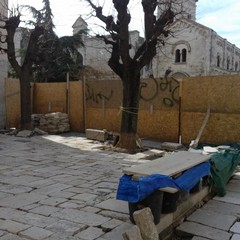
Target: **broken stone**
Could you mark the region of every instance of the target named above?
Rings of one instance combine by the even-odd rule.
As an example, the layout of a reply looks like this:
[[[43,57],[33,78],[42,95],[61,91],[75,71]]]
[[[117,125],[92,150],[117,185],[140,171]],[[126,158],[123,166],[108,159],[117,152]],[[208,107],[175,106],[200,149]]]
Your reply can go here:
[[[34,130],[34,134],[35,133],[38,135],[47,135],[48,133],[38,128],[35,128]]]
[[[178,143],[169,142],[165,142],[161,144],[161,147],[164,149],[173,151],[176,150],[183,148],[183,145]]]
[[[157,229],[154,223],[154,219],[150,207],[149,209],[148,207],[141,210],[137,211],[134,212],[133,215],[136,225],[139,227],[142,237],[143,240],[158,240],[159,238],[158,234]]]
[[[86,138],[92,140],[96,140],[101,142],[105,142],[107,140],[108,136],[108,134],[106,130],[90,129],[86,129]]]
[[[135,225],[136,226],[134,226],[128,230],[122,235],[124,240],[143,240],[139,227]]]
[[[33,132],[29,130],[22,130],[24,131],[19,131],[16,136],[19,137],[31,137],[33,134]]]

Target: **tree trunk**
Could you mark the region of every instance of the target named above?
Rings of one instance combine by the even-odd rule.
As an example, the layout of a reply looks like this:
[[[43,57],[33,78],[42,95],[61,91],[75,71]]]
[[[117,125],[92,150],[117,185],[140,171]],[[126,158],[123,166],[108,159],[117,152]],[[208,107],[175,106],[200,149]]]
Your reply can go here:
[[[119,142],[118,141],[117,147],[121,148],[129,150],[127,151],[131,153],[132,153],[136,152],[137,148],[137,130],[139,101],[140,97],[139,98],[140,82],[140,75],[138,75],[132,78],[126,77],[127,78],[121,80],[123,80],[123,98],[122,115],[121,126]]]
[[[20,128],[22,129],[26,129],[31,130],[32,126],[31,121],[31,96],[30,92],[31,88],[30,84],[31,80],[31,75],[29,71],[23,70],[20,79],[20,90],[21,108],[21,124]]]

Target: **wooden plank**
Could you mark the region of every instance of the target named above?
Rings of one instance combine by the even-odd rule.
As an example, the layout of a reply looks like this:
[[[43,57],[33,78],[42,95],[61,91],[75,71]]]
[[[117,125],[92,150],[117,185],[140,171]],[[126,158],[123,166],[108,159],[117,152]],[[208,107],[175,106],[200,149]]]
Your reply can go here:
[[[123,173],[130,175],[146,176],[154,174],[160,174],[169,176],[173,176],[184,171],[193,167],[209,160],[211,156],[207,155],[203,155],[198,153],[194,153],[185,151],[180,151],[168,155],[164,157],[153,160],[151,162],[142,164],[128,168],[123,169]]]

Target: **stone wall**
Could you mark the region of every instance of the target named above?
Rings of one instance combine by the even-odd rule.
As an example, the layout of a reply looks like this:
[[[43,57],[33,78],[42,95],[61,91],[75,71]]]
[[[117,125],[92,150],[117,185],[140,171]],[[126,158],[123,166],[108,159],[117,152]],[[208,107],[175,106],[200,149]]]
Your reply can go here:
[[[34,126],[46,132],[51,134],[55,134],[62,133],[70,131],[69,116],[65,113],[55,112],[57,113],[42,114],[38,114],[32,115]]]

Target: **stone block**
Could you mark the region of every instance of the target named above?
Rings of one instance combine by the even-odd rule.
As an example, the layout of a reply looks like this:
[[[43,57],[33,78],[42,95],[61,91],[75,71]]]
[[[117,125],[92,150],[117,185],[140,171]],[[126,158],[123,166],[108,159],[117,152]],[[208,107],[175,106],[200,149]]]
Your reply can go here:
[[[19,133],[15,136],[20,137],[31,137],[33,134],[33,132],[29,130],[25,130],[18,132]]]
[[[107,140],[108,136],[108,134],[106,130],[90,129],[86,129],[86,138],[92,140],[96,140],[101,142],[105,142]]]
[[[134,225],[136,226],[134,226],[130,229],[126,231],[123,235],[123,239],[126,240],[143,240],[141,235],[140,228],[139,230],[138,226]]]
[[[104,233],[101,228],[94,227],[91,227],[87,228],[88,229],[82,231],[76,235],[75,236],[81,239],[88,240],[94,240],[99,237],[103,235]]]
[[[52,235],[53,233],[53,232],[40,228],[36,227],[32,227],[28,229],[19,233],[20,236],[25,237],[29,239],[36,240],[41,240],[46,238]]]
[[[121,240],[123,239],[122,234],[124,233],[133,226],[133,225],[127,222],[126,222],[122,223],[122,224],[115,228],[111,231],[102,236],[103,239],[108,240]]]
[[[238,234],[234,234],[231,239],[232,240],[240,240],[240,235]]]
[[[227,192],[227,194],[223,197],[216,196],[212,199],[215,200],[227,203],[233,204],[240,205],[240,201],[239,194],[238,192]]]
[[[133,214],[134,219],[137,226],[139,227],[142,237],[143,240],[158,240],[159,238],[156,226],[155,226],[153,217],[150,207],[149,209],[148,207],[141,210],[135,211]]]
[[[240,234],[240,222],[237,222],[231,227],[230,232],[231,232],[235,233]]]
[[[189,221],[196,222],[207,226],[217,228],[224,231],[228,231],[237,219],[237,217],[232,216],[204,210],[200,209],[199,209],[196,211],[186,219]]]
[[[14,234],[20,233],[19,232],[27,229],[31,226],[29,225],[28,225],[17,222],[9,220],[0,220],[0,230],[1,230],[7,231]]]
[[[225,231],[207,226],[201,224],[187,221],[183,223],[178,227],[176,229],[176,233],[180,236],[188,237],[197,236],[213,240],[230,240],[232,234],[229,233]]]
[[[239,214],[240,214],[240,206],[235,204],[227,203],[219,201],[211,200],[208,203],[203,206],[203,209],[209,211],[213,211],[218,213],[225,214],[229,215],[236,216]]]
[[[96,207],[103,209],[109,210],[117,212],[124,213],[128,214],[129,213],[128,206],[127,202],[114,199],[109,199],[107,200],[102,202],[96,205]]]
[[[161,147],[164,149],[173,151],[176,150],[183,148],[183,145],[178,143],[169,142],[165,142],[161,144]]]

